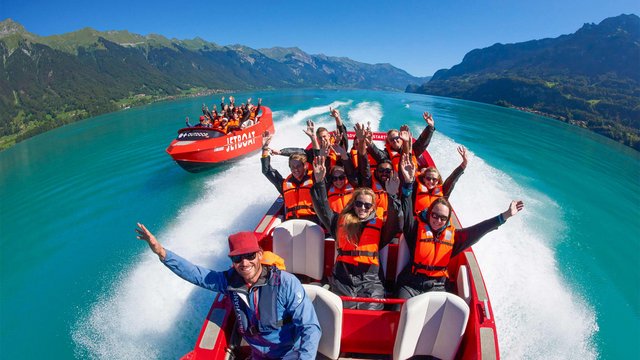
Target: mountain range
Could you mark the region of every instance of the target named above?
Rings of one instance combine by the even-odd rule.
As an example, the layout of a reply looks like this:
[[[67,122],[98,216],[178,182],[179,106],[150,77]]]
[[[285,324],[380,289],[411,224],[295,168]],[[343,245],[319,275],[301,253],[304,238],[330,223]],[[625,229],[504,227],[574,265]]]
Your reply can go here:
[[[409,85],[405,91],[464,99],[516,108],[549,116],[589,129],[640,150],[640,17],[632,14],[608,18],[597,24],[586,24],[575,33],[558,37],[512,44],[496,44],[487,48],[473,50],[466,54],[461,63],[450,68],[437,71],[429,81],[420,85]]]
[[[154,34],[144,36],[124,31],[99,31],[89,28],[66,34],[42,37],[29,32],[19,23],[6,19],[0,23],[0,52],[3,62],[0,72],[0,150],[16,142],[50,129],[84,118],[138,104],[175,96],[194,95],[225,91],[308,87],[377,89],[403,91],[408,83],[424,82],[429,78],[418,78],[388,64],[366,64],[342,57],[308,54],[297,48],[254,49],[240,45],[223,46],[197,38],[189,40],[170,39]]]

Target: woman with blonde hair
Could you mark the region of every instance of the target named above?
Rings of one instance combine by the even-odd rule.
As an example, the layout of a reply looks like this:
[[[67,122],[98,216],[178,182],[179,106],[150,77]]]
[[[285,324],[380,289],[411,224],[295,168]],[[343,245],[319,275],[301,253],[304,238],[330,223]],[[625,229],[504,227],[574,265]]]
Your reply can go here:
[[[339,214],[332,210],[328,201],[325,180],[326,169],[324,157],[320,156],[314,159],[314,174],[315,180],[311,195],[315,211],[325,228],[329,230],[335,240],[338,254],[330,282],[332,291],[339,295],[351,297],[376,298],[380,299],[384,298],[385,292],[380,273],[379,250],[388,244],[400,229],[400,206],[397,195],[400,183],[397,173],[393,173],[386,184],[389,194],[389,207],[386,221],[376,213],[376,195],[372,189],[364,187],[355,189],[351,199]],[[345,308],[379,310],[383,308],[383,303],[344,302]]]

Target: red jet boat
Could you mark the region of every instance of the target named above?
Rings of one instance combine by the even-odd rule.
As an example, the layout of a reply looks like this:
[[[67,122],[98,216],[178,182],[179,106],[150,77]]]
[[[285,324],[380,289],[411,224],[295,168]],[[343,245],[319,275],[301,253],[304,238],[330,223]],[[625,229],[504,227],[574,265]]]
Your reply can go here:
[[[177,138],[171,142],[166,151],[182,168],[190,172],[199,172],[215,166],[220,163],[242,157],[262,148],[262,134],[268,130],[272,135],[275,131],[271,109],[262,105],[259,113],[255,120],[247,120],[243,129],[226,133],[216,129],[201,127],[182,128],[178,132]]]
[[[339,296],[327,290],[326,279],[332,272],[336,256],[335,239],[327,238],[321,226],[305,220],[283,220],[283,198],[278,197],[254,230],[263,249],[272,251],[284,258],[287,270],[299,277],[317,313],[322,330],[317,359],[407,359],[415,357],[429,359],[488,360],[499,359],[498,339],[490,300],[477,260],[471,248],[452,258],[448,269],[453,285],[453,292],[429,292],[407,300],[390,298],[382,299],[358,298]],[[250,355],[250,349],[235,330],[235,316],[229,299],[218,292],[205,320],[193,350],[183,356],[182,360],[207,359],[243,359]],[[397,275],[409,260],[409,252],[402,235],[379,252],[388,288],[392,289]],[[385,310],[363,310],[343,309],[342,301],[381,302],[385,304]],[[426,151],[417,159],[422,166],[435,166],[431,156]],[[454,211],[451,220],[458,229],[462,227]],[[374,133],[374,140],[385,140],[386,133]],[[393,310],[394,304],[402,304],[402,310]],[[349,139],[355,135],[349,132]]]

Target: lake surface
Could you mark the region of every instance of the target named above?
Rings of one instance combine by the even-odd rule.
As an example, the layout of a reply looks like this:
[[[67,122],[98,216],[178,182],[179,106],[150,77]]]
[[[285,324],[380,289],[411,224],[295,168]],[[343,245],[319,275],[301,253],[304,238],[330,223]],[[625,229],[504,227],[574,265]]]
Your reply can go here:
[[[205,173],[191,174],[180,169],[164,151],[187,117],[197,118],[202,103],[219,103],[220,99],[209,97],[165,102],[96,117],[37,136],[0,153],[0,347],[3,358],[28,358],[175,359],[192,349],[214,294],[182,281],[165,268],[134,234],[135,222],[144,222],[166,247],[199,264],[222,270],[228,266],[226,236],[231,232],[252,229],[278,193],[261,173],[259,154]],[[306,118],[333,129],[328,107],[338,107],[350,129],[355,122],[371,122],[372,128],[384,130],[408,123],[416,136],[425,126],[421,112],[434,112],[437,130],[428,149],[445,177],[461,162],[455,146],[464,144],[471,154],[469,165],[450,198],[464,225],[471,225],[504,211],[512,198],[525,200],[526,210],[474,246],[493,304],[503,359],[619,359],[640,357],[640,154],[601,136],[540,116],[473,102],[411,94],[366,91],[296,90],[286,91],[232,94],[240,101],[261,97],[272,108],[277,131],[272,146],[306,146],[307,138],[302,132]],[[283,173],[287,172],[286,158],[276,157],[272,164]]]

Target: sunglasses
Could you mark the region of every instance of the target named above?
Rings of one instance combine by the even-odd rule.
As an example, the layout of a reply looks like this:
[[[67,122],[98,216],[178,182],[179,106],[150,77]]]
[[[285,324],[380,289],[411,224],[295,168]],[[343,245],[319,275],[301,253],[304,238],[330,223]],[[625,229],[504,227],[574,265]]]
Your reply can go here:
[[[246,259],[247,260],[252,261],[256,258],[257,252],[253,252],[255,253],[243,254],[239,255],[229,256],[232,262],[235,263],[239,263]]]
[[[346,175],[340,175],[338,176],[333,176],[333,180],[335,181],[344,180],[346,179]]]
[[[391,174],[392,170],[391,168],[381,168],[377,170],[379,171],[377,172],[384,174]]]
[[[400,136],[396,136],[389,139],[392,141],[394,141],[401,140]]]
[[[439,220],[443,222],[447,221],[448,220],[448,216],[440,215],[435,213],[431,213],[430,216],[435,220]]]
[[[425,181],[430,182],[438,181],[438,178],[434,177],[429,177],[425,176],[424,179]]]
[[[368,203],[357,200],[354,203],[355,207],[359,208],[363,208],[366,210],[367,210],[371,209],[373,205],[372,203]]]

